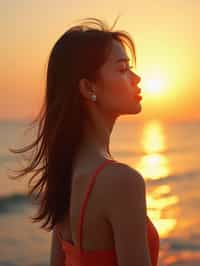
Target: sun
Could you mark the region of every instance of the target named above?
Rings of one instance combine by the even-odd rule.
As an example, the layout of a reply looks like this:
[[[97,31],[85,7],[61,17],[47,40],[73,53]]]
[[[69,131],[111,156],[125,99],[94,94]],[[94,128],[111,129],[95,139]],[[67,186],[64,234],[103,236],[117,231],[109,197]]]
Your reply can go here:
[[[155,73],[144,77],[143,86],[143,90],[144,88],[145,94],[147,94],[151,97],[160,96],[164,95],[166,92],[167,82],[164,76],[160,73]]]
[[[160,93],[164,86],[164,84],[162,83],[164,83],[162,79],[158,78],[154,77],[156,78],[152,78],[148,80],[147,81],[147,90],[151,93]]]

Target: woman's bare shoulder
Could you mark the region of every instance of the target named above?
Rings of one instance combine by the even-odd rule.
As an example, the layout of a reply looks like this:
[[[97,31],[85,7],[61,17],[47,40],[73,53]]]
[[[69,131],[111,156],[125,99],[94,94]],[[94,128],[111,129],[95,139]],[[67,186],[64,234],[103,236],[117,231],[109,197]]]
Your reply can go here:
[[[116,162],[109,164],[104,170],[101,175],[101,195],[103,198],[103,202],[102,202],[105,206],[109,208],[109,203],[111,206],[114,204],[123,197],[123,199],[127,198],[127,201],[131,196],[131,200],[138,199],[142,194],[145,198],[145,183],[144,179],[142,175],[139,171],[125,163],[121,162]]]
[[[107,187],[111,186],[112,189],[113,185],[118,186],[118,185],[121,186],[122,184],[126,186],[127,185],[137,185],[137,183],[143,183],[144,185],[144,179],[142,175],[138,170],[127,164],[122,162],[116,161],[112,163],[111,163],[106,167],[102,173],[101,178],[103,182],[102,181],[102,185],[107,185]]]
[[[114,236],[118,265],[150,265],[150,257],[148,251],[148,246],[146,232],[146,215],[147,217],[146,209],[145,186],[144,179],[140,172],[126,164],[122,163],[114,163],[108,167],[103,176],[104,186],[101,191],[103,192],[101,196],[103,207],[103,213],[104,217],[112,227],[112,231]]]

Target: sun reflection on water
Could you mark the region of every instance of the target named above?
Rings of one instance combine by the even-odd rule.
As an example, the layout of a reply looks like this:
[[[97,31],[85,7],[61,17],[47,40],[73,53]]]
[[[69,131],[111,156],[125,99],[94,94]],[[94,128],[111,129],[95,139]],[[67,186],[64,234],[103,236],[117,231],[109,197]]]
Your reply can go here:
[[[173,209],[173,206],[177,204],[179,200],[178,201],[178,197],[174,195],[170,195],[170,187],[167,185],[161,185],[150,193],[147,193],[147,204],[148,214],[153,220],[157,228],[158,228],[159,234],[162,237],[167,237],[169,234],[175,227],[177,223],[176,214],[176,209]],[[167,210],[171,210],[168,213]]]
[[[158,179],[166,177],[168,174],[169,176],[169,170],[167,158],[161,154],[147,154],[149,155],[144,155],[138,165],[138,168],[141,169],[142,172],[146,180],[147,179]]]
[[[167,149],[167,145],[165,136],[165,132],[163,124],[158,121],[154,120],[145,124],[142,130],[141,143],[141,148],[144,154],[139,160],[136,167],[142,174],[147,181],[154,180],[165,179],[171,173],[168,159],[164,153]],[[179,199],[177,195],[173,195],[170,186],[165,184],[150,186],[149,188],[147,184],[147,203],[148,215],[152,220],[158,230],[160,237],[167,237],[175,228],[177,224],[177,217],[178,211],[177,206]]]

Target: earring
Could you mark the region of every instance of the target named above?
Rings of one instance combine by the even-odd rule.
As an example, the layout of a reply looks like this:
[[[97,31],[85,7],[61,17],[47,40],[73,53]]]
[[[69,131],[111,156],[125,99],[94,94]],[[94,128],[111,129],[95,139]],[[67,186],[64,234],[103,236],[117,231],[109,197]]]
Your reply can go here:
[[[96,95],[94,93],[91,97],[92,102],[93,101],[96,101]]]

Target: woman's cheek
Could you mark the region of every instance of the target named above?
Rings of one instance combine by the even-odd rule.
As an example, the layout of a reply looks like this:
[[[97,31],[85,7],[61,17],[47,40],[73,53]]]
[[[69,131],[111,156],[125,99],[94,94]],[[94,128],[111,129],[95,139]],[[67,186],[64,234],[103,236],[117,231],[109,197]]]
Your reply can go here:
[[[125,77],[126,76],[123,76],[120,72],[119,76],[118,74],[115,80],[116,87],[121,91],[125,90],[127,85],[127,81]]]

